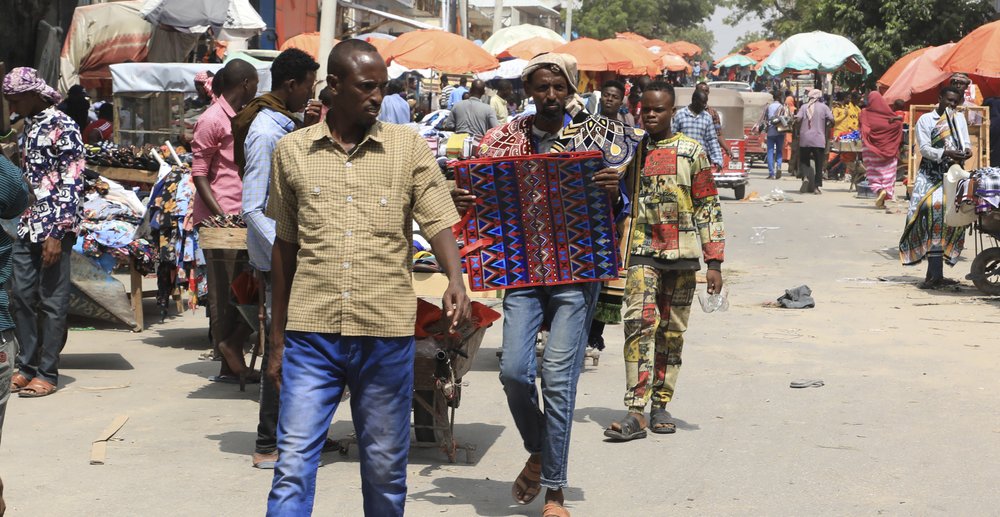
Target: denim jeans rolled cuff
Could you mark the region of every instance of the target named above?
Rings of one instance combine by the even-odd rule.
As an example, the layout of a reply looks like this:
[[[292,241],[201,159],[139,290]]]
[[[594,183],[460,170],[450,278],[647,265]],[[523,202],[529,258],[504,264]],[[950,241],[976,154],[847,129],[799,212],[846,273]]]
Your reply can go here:
[[[586,283],[507,290],[504,299],[504,327],[500,378],[506,394],[510,410],[528,453],[542,455],[541,486],[559,490],[567,485],[567,466],[577,387],[586,347],[589,330],[601,283]],[[542,390],[541,397],[546,411],[541,411],[536,380],[537,362],[535,347],[536,336],[544,321],[549,324],[549,335],[541,360]]]
[[[403,516],[406,494],[406,470],[410,441],[410,413],[412,405],[414,346],[414,337],[387,338],[359,337],[288,331],[285,338],[277,434],[279,456],[268,501],[267,516],[298,516],[312,514],[320,454],[332,419],[346,387],[353,393],[350,401],[359,450],[364,516]],[[326,509],[322,514],[337,514],[331,509]]]

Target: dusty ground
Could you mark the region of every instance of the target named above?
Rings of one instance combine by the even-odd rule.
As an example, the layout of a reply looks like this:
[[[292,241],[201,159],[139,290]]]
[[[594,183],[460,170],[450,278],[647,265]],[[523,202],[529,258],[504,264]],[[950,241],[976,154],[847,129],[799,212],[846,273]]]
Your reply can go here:
[[[953,292],[923,292],[913,286],[924,270],[900,267],[894,252],[904,215],[888,215],[847,193],[845,183],[830,183],[824,196],[793,195],[801,203],[724,202],[729,236],[727,271],[732,307],[727,313],[693,313],[676,400],[669,407],[681,424],[678,434],[622,444],[605,443],[600,430],[623,412],[622,327],[607,328],[608,349],[597,367],[588,365],[581,379],[573,438],[568,503],[575,515],[991,515],[1000,507],[1000,426],[996,399],[1000,354],[996,346],[998,300],[983,297],[968,284]],[[206,381],[219,364],[197,360],[207,346],[205,313],[182,315],[159,325],[153,307],[146,307],[153,324],[142,334],[109,329],[72,332],[62,361],[62,391],[41,400],[12,399],[0,454],[10,515],[97,516],[261,516],[272,474],[249,467],[257,415],[256,393]],[[415,450],[410,457],[409,515],[539,515],[541,505],[512,506],[509,485],[525,459],[497,380],[500,330],[491,329],[467,382],[455,429],[460,440],[478,445],[474,464],[447,464],[436,450]],[[361,515],[356,450],[348,456],[326,455],[320,471],[316,515]],[[803,283],[813,288],[817,308],[799,311],[765,308],[762,304]],[[120,413],[130,418],[109,447],[105,466],[88,465],[91,442]],[[797,191],[795,180],[766,181],[757,176],[751,188],[764,196],[774,187]],[[344,437],[352,428],[346,406],[333,420],[332,434]],[[823,388],[791,390],[788,382],[798,378],[823,379]],[[751,244],[752,227],[772,227],[762,245]],[[950,274],[962,279],[969,269],[972,251]]]

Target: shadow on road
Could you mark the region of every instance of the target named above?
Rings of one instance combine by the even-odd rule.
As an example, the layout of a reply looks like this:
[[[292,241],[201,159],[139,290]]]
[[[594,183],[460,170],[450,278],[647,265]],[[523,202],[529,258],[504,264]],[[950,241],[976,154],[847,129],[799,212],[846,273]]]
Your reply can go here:
[[[517,472],[510,472],[510,480],[499,480],[453,477],[441,477],[433,480],[434,488],[418,492],[410,492],[408,497],[414,500],[425,501],[443,508],[452,505],[472,505],[475,509],[475,515],[489,517],[520,515],[534,516],[538,514],[543,504],[544,492],[530,505],[522,506],[515,504],[511,495],[512,484]],[[584,501],[583,491],[575,488],[565,488],[564,493],[568,508],[572,511],[573,502]]]
[[[59,364],[60,370],[134,370],[133,365],[121,355],[117,353],[63,353],[60,357]]]

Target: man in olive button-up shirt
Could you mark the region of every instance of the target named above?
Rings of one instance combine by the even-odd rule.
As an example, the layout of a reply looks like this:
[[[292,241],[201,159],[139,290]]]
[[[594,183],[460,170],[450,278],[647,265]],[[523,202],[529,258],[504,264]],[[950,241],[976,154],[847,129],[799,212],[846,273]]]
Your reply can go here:
[[[362,40],[346,40],[335,46],[329,57],[327,82],[333,96],[326,122],[289,134],[280,141],[274,155],[267,215],[276,221],[276,237],[272,255],[272,342],[267,373],[281,386],[278,438],[279,458],[268,503],[268,515],[309,515],[312,506],[319,456],[330,422],[346,386],[352,394],[352,414],[358,438],[365,515],[402,516],[406,494],[406,469],[413,384],[415,297],[411,282],[412,219],[418,222],[450,280],[442,301],[453,326],[468,316],[470,310],[451,227],[459,221],[445,181],[426,143],[413,130],[376,121],[388,78],[386,66],[374,47]]]

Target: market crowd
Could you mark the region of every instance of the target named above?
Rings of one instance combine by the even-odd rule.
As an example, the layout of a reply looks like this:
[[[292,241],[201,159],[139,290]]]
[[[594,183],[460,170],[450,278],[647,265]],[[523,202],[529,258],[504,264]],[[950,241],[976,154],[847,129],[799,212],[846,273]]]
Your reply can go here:
[[[473,142],[466,155],[515,160],[552,152],[601,151],[604,165],[591,176],[614,207],[621,248],[623,286],[590,281],[505,290],[500,383],[524,447],[525,466],[511,477],[511,498],[524,506],[543,496],[543,517],[569,516],[564,503],[577,384],[587,346],[603,348],[605,324],[625,324],[623,415],[602,432],[610,439],[623,442],[677,431],[667,407],[675,394],[698,271],[704,261],[708,295],[722,293],[725,244],[723,212],[713,177],[731,151],[722,139],[720,114],[711,107],[709,84],[699,83],[689,98],[677,99],[676,80],[612,78],[582,93],[575,58],[561,54],[539,54],[526,65],[516,90],[512,82],[442,78],[435,98],[413,74],[390,80],[383,60],[371,44],[354,39],[338,43],[327,58],[327,77],[318,78],[319,62],[301,50],[287,49],[271,63],[271,91],[259,96],[257,70],[247,62],[234,58],[213,76],[198,76],[200,115],[191,136],[193,198],[189,222],[193,231],[237,217],[247,226],[246,251],[204,250],[211,337],[221,360],[220,377],[253,382],[260,376],[247,365],[242,350],[252,330],[230,301],[230,286],[250,270],[266,294],[267,331],[253,467],[274,470],[267,515],[307,515],[312,512],[320,454],[334,445],[325,435],[347,390],[358,441],[365,515],[403,515],[413,389],[415,298],[410,271],[413,255],[411,220],[416,221],[449,285],[442,294],[443,311],[453,330],[471,316],[453,225],[478,202],[471,192],[451,187],[426,140],[409,123],[427,117]],[[3,95],[25,124],[18,137],[19,165],[0,156],[0,217],[20,219],[14,234],[0,233],[0,282],[11,282],[11,296],[0,290],[0,431],[9,390],[25,398],[48,396],[58,389],[58,359],[65,341],[71,253],[81,207],[84,142],[108,140],[112,114],[106,109],[90,122],[77,89],[65,101],[30,68],[17,68],[3,80]],[[955,263],[965,231],[942,224],[941,181],[949,165],[969,158],[968,122],[959,110],[967,79],[957,75],[941,92],[938,108],[913,122],[874,92],[830,99],[816,88],[798,95],[771,82],[773,97],[754,128],[766,139],[768,178],[779,178],[790,132],[803,192],[822,193],[824,174],[834,177],[860,159],[880,207],[895,199],[896,168],[904,126],[916,131],[922,161],[899,250],[904,264],[928,263],[925,288],[948,284],[941,265]],[[829,154],[831,141],[858,132],[862,151]],[[544,325],[549,335],[543,351],[536,356],[536,337]],[[318,79],[326,82],[319,101],[312,98]]]

